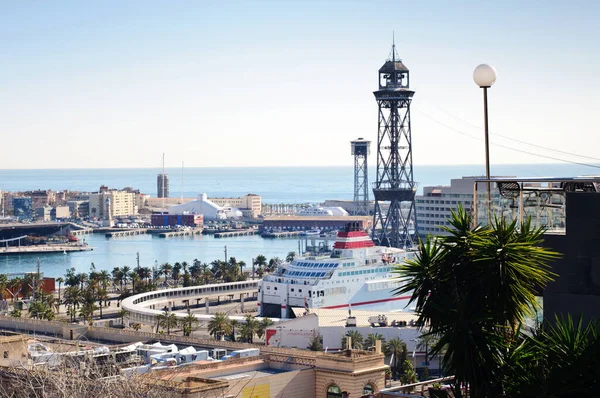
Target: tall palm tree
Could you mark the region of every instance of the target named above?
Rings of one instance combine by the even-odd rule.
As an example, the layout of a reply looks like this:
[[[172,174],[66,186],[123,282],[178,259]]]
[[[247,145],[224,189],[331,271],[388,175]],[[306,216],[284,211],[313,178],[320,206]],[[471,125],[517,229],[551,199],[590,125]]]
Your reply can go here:
[[[264,270],[267,265],[267,260],[265,256],[261,254],[257,256],[254,260],[253,265],[255,266],[255,270],[261,279],[264,272]]]
[[[123,266],[122,268],[121,266],[121,271],[123,284],[127,287],[127,284],[129,280],[131,269],[129,266]]]
[[[376,343],[377,340],[381,340],[382,347],[386,346],[385,345],[385,339],[381,334],[377,333],[369,333],[366,338],[364,342],[364,345],[365,349],[372,348],[370,347],[375,347]]]
[[[98,277],[99,285],[103,288],[101,289],[107,290],[108,288],[108,284],[110,281],[110,275],[107,270],[103,270],[99,272]]]
[[[96,295],[96,299],[98,300],[98,304],[100,311],[100,318],[102,318],[103,313],[103,309],[106,305],[106,303],[109,298],[107,291],[103,288],[101,288],[97,290]]]
[[[347,337],[351,337],[351,348],[354,349],[361,349],[363,345],[364,339],[362,335],[359,331],[355,330],[348,330],[342,339],[341,343],[341,347],[342,349],[346,349]]]
[[[181,263],[177,262],[173,265],[173,267],[171,272],[171,276],[175,283],[175,286],[178,286],[180,277],[181,277],[181,273],[182,267]]]
[[[199,323],[199,321],[197,317],[192,313],[188,313],[185,317],[180,319],[179,322],[182,328],[184,337],[185,336],[190,336],[192,332],[196,328]]]
[[[59,277],[55,279],[58,284],[58,302],[60,306],[61,300],[61,286],[63,282],[64,284],[64,279],[65,278]],[[58,309],[57,313],[58,312],[60,307],[57,307]]]
[[[168,279],[171,274],[171,272],[173,268],[173,266],[167,262],[168,263],[163,263],[160,267],[160,271],[163,276],[164,276],[166,285],[168,283]]]
[[[392,375],[394,379],[400,378],[401,369],[402,365],[406,359],[407,355],[407,348],[405,342],[399,338],[396,337],[389,340],[384,346],[384,352],[387,357],[390,357],[390,366],[392,370]]]
[[[252,315],[247,315],[245,318],[244,323],[241,328],[240,333],[242,339],[249,343],[253,343],[253,338],[259,329],[260,325],[259,326],[259,321],[255,319]]]
[[[444,346],[443,365],[445,373],[455,375],[455,385],[468,384],[472,397],[499,395],[497,377],[500,372],[502,353],[506,350],[518,327],[533,308],[538,308],[535,291],[545,286],[553,277],[547,264],[559,255],[541,246],[544,229],[533,228],[529,220],[518,225],[517,220],[495,219],[489,226],[473,225],[472,217],[460,207],[449,221],[451,226],[445,229],[449,235],[420,242],[416,257],[397,268],[402,286],[395,293],[400,295],[412,292],[411,302],[415,305],[419,325],[428,325],[432,334],[439,336],[439,340],[431,349],[431,355],[436,355]]]
[[[209,322],[208,325],[208,330],[210,335],[217,339],[225,335],[230,334],[231,330],[231,324],[229,319],[226,313],[221,312],[217,312]]]
[[[230,322],[230,323],[232,330],[231,335],[232,341],[236,342],[236,327],[238,327],[240,326],[240,322],[237,320],[233,320],[233,318]]]

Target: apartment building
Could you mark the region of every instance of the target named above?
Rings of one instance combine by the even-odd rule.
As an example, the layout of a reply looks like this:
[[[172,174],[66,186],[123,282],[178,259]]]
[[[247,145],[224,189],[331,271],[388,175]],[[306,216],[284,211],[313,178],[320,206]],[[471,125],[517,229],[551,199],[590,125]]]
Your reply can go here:
[[[109,219],[109,209],[110,211],[110,217],[128,216],[137,214],[136,198],[136,194],[129,192],[116,190],[102,189],[97,193],[93,193],[89,195],[89,216],[101,219]]]
[[[242,197],[234,198],[217,198],[213,197],[209,198],[210,201],[219,206],[224,207],[230,207],[239,209],[242,213],[244,217],[249,218],[257,218],[262,211],[262,200],[261,196],[254,194],[248,194]]]
[[[448,235],[441,227],[449,225],[448,219],[451,215],[451,211],[456,210],[460,204],[468,211],[472,210],[474,182],[476,178],[484,178],[482,177],[463,177],[459,179],[452,179],[449,186],[427,186],[423,187],[423,195],[416,195],[416,205],[418,232],[420,236],[433,235]]]

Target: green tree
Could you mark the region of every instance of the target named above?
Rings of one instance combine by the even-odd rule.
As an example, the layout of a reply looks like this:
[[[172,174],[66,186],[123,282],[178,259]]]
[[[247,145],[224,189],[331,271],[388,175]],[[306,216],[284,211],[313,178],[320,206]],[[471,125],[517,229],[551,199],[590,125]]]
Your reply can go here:
[[[296,257],[296,253],[293,251],[292,251],[288,253],[286,257],[286,262],[291,263],[294,259]]]
[[[209,322],[208,325],[208,330],[209,334],[213,336],[216,340],[223,336],[231,333],[231,324],[229,319],[226,313],[221,312],[217,312]]]
[[[256,332],[257,336],[259,339],[263,337],[266,333],[266,329],[273,325],[274,321],[270,318],[264,317],[260,322],[259,320],[258,328]]]
[[[407,357],[407,348],[405,342],[399,338],[396,337],[389,340],[384,346],[384,352],[386,356],[390,358],[390,367],[392,371],[392,376],[395,380],[398,379],[402,372],[402,368],[401,366]]]
[[[56,278],[56,280],[58,284],[58,302],[60,306],[61,300],[61,286],[64,282],[64,278],[60,277]],[[57,307],[57,313],[59,313],[59,311],[60,307]]]
[[[312,351],[316,351],[319,352],[323,351],[323,341],[322,337],[323,336],[318,333],[314,333],[307,348]]]
[[[20,318],[22,315],[21,310],[15,307],[9,314],[11,317]]]
[[[348,330],[344,336],[341,341],[341,345],[342,349],[346,349],[347,344],[347,338],[350,337],[351,339],[351,349],[362,349],[364,340],[364,339],[361,333],[356,330]]]
[[[410,360],[406,359],[402,362],[402,368],[400,378],[401,383],[405,385],[406,384],[412,384],[418,382],[418,378],[416,372],[415,372],[411,363]]]
[[[30,317],[35,319],[39,319],[50,320],[54,319],[54,314],[52,308],[41,300],[37,300],[29,303],[28,312]]]
[[[182,267],[181,263],[177,262],[173,265],[173,267],[171,272],[171,276],[174,282],[175,282],[175,286],[178,286],[179,282],[179,280],[181,277],[181,273]]]
[[[86,302],[81,306],[80,310],[79,315],[86,321],[90,324],[92,324],[95,311],[96,311],[100,308],[94,303],[96,302]]]
[[[403,286],[394,293],[400,295],[412,292],[411,302],[415,305],[419,325],[429,325],[431,334],[439,336],[438,342],[432,347],[431,355],[436,355],[444,346],[443,367],[446,374],[454,374],[456,386],[468,384],[472,397],[489,397],[499,395],[502,362],[501,358],[519,326],[532,309],[539,307],[534,292],[545,286],[553,277],[547,264],[559,255],[541,246],[544,229],[533,227],[528,219],[519,227],[516,220],[511,222],[504,219],[495,219],[490,226],[474,226],[471,216],[460,207],[449,221],[451,226],[445,229],[449,235],[420,242],[416,257],[397,268]]]
[[[179,322],[181,327],[182,327],[184,337],[185,336],[190,336],[193,330],[195,330],[199,323],[199,321],[197,317],[193,314],[192,313],[188,313],[185,317],[180,319]]]
[[[171,328],[175,328],[179,323],[177,318],[175,314],[165,309],[163,314],[161,314],[157,315],[157,331],[159,326],[167,329],[167,335],[171,334],[170,333]]]
[[[381,340],[382,348],[385,346],[385,339],[381,334],[377,333],[369,333],[367,337],[364,342],[364,345],[365,349],[374,348],[377,340]]]
[[[168,279],[171,274],[173,267],[172,265],[167,262],[168,263],[163,263],[160,267],[160,271],[161,275],[163,275],[165,280],[164,281],[166,285],[168,283]]]
[[[124,309],[120,309],[117,313],[117,314],[121,319],[121,325],[124,325],[124,318],[127,314],[127,311]]]
[[[259,276],[257,277],[262,278],[265,269],[267,265],[267,260],[265,256],[261,254],[257,256],[254,260],[253,264],[255,268],[255,273]]]
[[[232,319],[233,320],[230,320],[231,329],[232,329],[231,333],[231,337],[232,341],[236,342],[236,328],[240,326],[240,322]]]
[[[259,329],[260,325],[259,321],[251,315],[247,315],[245,318],[244,323],[241,328],[240,331],[241,338],[246,342],[253,343],[253,338]]]

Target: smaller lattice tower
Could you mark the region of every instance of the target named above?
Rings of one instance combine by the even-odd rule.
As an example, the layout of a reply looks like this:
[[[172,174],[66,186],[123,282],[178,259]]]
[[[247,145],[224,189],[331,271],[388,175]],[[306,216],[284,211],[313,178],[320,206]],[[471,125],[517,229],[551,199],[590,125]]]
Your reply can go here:
[[[370,153],[370,141],[365,140],[361,137],[356,140],[351,141],[351,153],[354,158],[354,199],[353,215],[369,215],[368,174],[368,156]]]

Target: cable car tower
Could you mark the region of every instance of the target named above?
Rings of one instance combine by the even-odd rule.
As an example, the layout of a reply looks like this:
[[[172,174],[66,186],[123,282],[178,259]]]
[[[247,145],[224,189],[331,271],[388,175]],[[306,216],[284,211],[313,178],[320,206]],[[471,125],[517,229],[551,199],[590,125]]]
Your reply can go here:
[[[379,89],[374,93],[378,106],[377,172],[373,190],[375,203],[372,238],[381,245],[402,248],[413,247],[414,235],[417,231],[415,205],[416,184],[413,180],[410,104],[414,93],[409,87],[409,70],[401,61],[396,51],[394,41],[390,57],[379,70]]]
[[[367,159],[370,154],[370,141],[365,140],[361,137],[356,140],[351,141],[351,153],[354,157],[354,185],[353,214],[368,216],[369,214],[368,173],[368,164]]]

